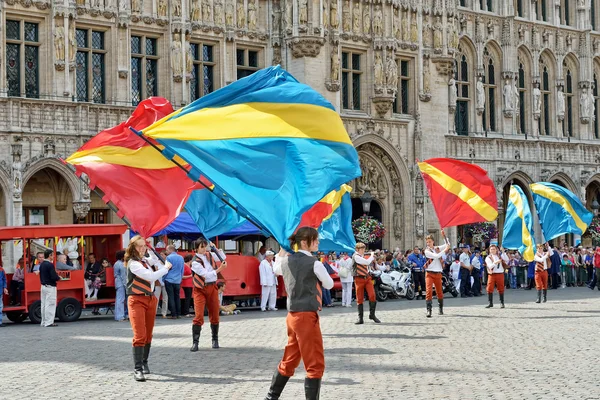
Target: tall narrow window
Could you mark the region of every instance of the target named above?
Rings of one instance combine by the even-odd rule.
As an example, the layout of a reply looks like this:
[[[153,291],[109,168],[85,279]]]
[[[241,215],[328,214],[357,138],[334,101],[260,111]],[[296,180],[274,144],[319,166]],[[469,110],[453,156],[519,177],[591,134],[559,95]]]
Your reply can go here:
[[[600,99],[598,85],[598,81],[596,73],[594,73],[594,86],[593,90],[594,102],[595,109],[594,107],[594,130],[595,138],[599,139],[600,137],[599,113]]]
[[[523,0],[516,0],[516,4],[517,14],[519,17],[523,17],[524,16],[523,7]]]
[[[542,111],[540,127],[540,134],[545,135],[550,135],[551,131],[551,126],[550,121],[551,115],[550,100],[551,94],[549,74],[548,67],[541,62],[540,65],[542,72],[542,83],[541,87],[542,103]]]
[[[76,36],[77,47],[76,60],[76,93],[77,101],[86,102],[105,103],[105,53],[104,32],[82,29],[76,29]]]
[[[469,132],[469,101],[470,95],[469,70],[469,66],[466,55],[459,53],[455,75],[455,79],[457,87],[457,93],[458,93],[456,110],[455,115],[455,129],[458,135],[463,135],[467,136]]]
[[[460,0],[459,5],[462,7],[466,7],[466,0]]]
[[[596,4],[595,4],[597,0],[591,0],[591,11],[590,9],[591,21],[592,29],[595,30],[597,30],[596,21],[597,16],[596,15]]]
[[[192,79],[190,81],[190,101],[192,102],[203,96],[212,92],[215,88],[215,71],[214,46],[200,43],[190,43],[193,59]]]
[[[493,0],[487,0],[487,11],[489,12],[493,12]]]
[[[547,1],[549,0],[540,0],[538,1],[540,9],[539,10],[538,15],[540,15],[542,21],[548,21],[547,12]]]
[[[565,81],[566,85],[564,93],[565,97],[565,116],[563,122],[563,131],[565,135],[569,136],[573,136],[573,81],[572,74],[570,69],[568,68]]]
[[[142,100],[149,97],[158,95],[158,66],[157,39],[141,36],[131,36],[131,54],[132,100],[132,104],[136,105]]]
[[[560,20],[563,25],[571,25],[572,21],[571,20],[571,4],[572,0],[561,0],[561,3],[559,8],[559,12]]]
[[[243,49],[238,48],[236,51],[237,75],[237,79],[240,79],[249,76],[255,72],[259,69],[259,52],[255,50]]]
[[[344,109],[361,110],[361,75],[362,77],[361,53],[342,52],[342,101]]]
[[[521,61],[519,64],[518,80],[519,102],[519,124],[518,122],[519,133],[524,134],[526,133],[526,121],[527,123],[526,114],[526,99],[525,74],[525,70],[524,66]]]
[[[496,104],[495,104],[497,89],[494,61],[489,52],[488,48],[484,47],[484,59],[485,75],[483,79],[485,93],[486,97],[485,107],[483,115],[483,131],[496,131]]]
[[[397,94],[393,106],[393,112],[401,114],[409,114],[412,105],[411,98],[411,79],[410,66],[411,64],[409,60],[398,60],[399,68],[399,85]]]
[[[39,98],[39,48],[40,44],[38,36],[38,24],[16,20],[8,20],[7,18],[5,27],[6,35],[6,69],[8,96],[23,96],[31,98]]]

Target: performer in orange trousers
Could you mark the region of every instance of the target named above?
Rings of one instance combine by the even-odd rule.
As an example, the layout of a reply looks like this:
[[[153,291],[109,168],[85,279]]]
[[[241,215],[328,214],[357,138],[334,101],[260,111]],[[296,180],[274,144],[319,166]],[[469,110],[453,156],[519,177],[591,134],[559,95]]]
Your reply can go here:
[[[428,235],[426,238],[426,243],[427,247],[424,252],[425,256],[428,260],[425,265],[426,275],[426,317],[430,318],[432,314],[433,285],[435,286],[439,309],[439,315],[443,315],[443,294],[442,279],[443,267],[442,263],[443,257],[450,251],[450,247],[447,242],[443,245],[435,248],[434,244],[433,235]],[[441,232],[445,241],[446,239],[445,232],[444,234],[443,228]]]
[[[493,297],[494,287],[496,286],[498,291],[501,304],[501,308],[505,308],[504,299],[505,284],[504,283],[504,274],[505,264],[507,264],[509,260],[505,253],[501,254],[497,246],[492,244],[489,249],[490,255],[487,256],[485,260],[488,273],[487,294],[488,292],[488,304],[485,308],[489,308],[493,307]]]
[[[318,234],[316,229],[309,227],[303,227],[290,237],[291,248],[299,250],[288,257],[286,250],[281,250],[274,264],[274,271],[276,275],[283,275],[284,282],[287,294],[288,315],[286,320],[288,339],[288,343],[285,348],[283,357],[274,375],[266,400],[272,400],[279,399],[286,384],[302,360],[306,370],[306,376],[304,384],[306,400],[319,400],[321,381],[325,367],[323,343],[318,314],[321,309],[322,300],[321,284],[324,289],[332,289],[333,281],[322,263],[312,256],[311,252],[317,252],[319,243]]]
[[[537,245],[537,251],[534,257],[534,261],[536,262],[535,271],[535,280],[537,292],[537,298],[536,303],[540,303],[542,300],[542,292],[544,304],[547,300],[548,278],[548,270],[550,266],[551,262],[550,258],[554,253],[551,247],[547,243],[544,245],[540,244]],[[545,245],[547,247],[548,251],[544,253],[544,249]]]
[[[370,256],[365,258],[364,256],[366,248],[365,244],[358,242],[355,247],[356,251],[352,257],[353,263],[353,270],[355,287],[358,312],[358,319],[355,324],[364,324],[364,305],[364,292],[366,288],[369,300],[369,319],[373,320],[376,324],[381,322],[375,315],[377,301],[374,289],[373,279],[369,273],[372,267],[374,259],[374,254],[371,252]]]

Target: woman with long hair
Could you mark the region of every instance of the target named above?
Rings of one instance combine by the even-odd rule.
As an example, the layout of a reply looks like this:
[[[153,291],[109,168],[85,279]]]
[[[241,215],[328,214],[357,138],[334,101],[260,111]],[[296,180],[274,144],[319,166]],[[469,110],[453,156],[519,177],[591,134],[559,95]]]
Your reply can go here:
[[[283,357],[273,377],[270,389],[265,400],[279,399],[286,384],[302,359],[307,373],[304,384],[306,400],[315,400],[319,399],[321,380],[325,367],[323,341],[321,333],[318,313],[321,309],[321,286],[326,289],[332,289],[333,281],[323,264],[311,254],[318,250],[319,242],[318,233],[316,229],[309,227],[303,227],[289,238],[291,248],[297,251],[289,256],[283,248],[279,253],[274,266],[275,275],[283,275],[284,282],[287,294],[288,315],[286,319],[288,338],[288,343],[285,348]]]
[[[125,253],[124,259],[127,266],[127,287],[129,315],[133,333],[133,343],[134,377],[136,381],[145,381],[145,374],[149,374],[148,360],[156,314],[157,299],[154,295],[155,281],[166,274],[172,265],[167,261],[164,268],[158,259],[151,251],[147,256],[147,246],[144,237],[136,235],[130,241]]]

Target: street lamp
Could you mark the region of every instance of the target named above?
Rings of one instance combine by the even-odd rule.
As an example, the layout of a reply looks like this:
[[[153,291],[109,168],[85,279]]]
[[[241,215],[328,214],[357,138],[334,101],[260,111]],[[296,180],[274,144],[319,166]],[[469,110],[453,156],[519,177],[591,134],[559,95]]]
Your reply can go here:
[[[369,191],[365,191],[363,195],[360,198],[362,202],[363,212],[367,215],[369,214],[371,206],[371,203],[374,198],[373,197]]]
[[[591,205],[592,210],[594,214],[594,215],[598,215],[598,212],[600,208],[600,205],[597,199],[595,198],[594,198]]]

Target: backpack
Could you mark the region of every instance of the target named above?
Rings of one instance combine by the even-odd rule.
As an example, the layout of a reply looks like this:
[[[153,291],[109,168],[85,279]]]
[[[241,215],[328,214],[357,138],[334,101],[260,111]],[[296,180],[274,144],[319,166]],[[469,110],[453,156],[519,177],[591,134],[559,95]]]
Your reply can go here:
[[[338,276],[339,274],[340,278],[347,278],[349,274],[349,272],[346,266],[340,266]]]

